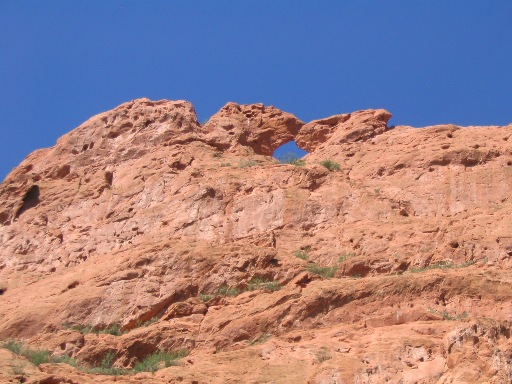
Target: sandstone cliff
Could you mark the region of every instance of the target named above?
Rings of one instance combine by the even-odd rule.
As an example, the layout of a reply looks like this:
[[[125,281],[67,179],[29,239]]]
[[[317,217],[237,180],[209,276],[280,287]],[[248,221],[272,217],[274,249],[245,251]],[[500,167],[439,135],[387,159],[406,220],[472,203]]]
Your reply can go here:
[[[33,152],[0,184],[0,340],[23,342],[27,350],[47,349],[55,357],[70,356],[79,366],[52,363],[35,366],[13,348],[0,350],[0,382],[41,383],[400,383],[512,383],[511,306],[512,258],[512,127],[463,127],[444,125],[422,128],[386,126],[391,114],[384,110],[357,111],[306,123],[272,106],[227,104],[205,124],[200,124],[190,102],[139,99],[94,117],[58,140],[54,147]],[[100,365],[109,357],[109,366],[127,370],[156,351],[188,351],[178,364],[152,373],[125,372],[122,376],[99,376],[84,368]],[[309,152],[302,164],[281,164],[270,156],[277,147],[292,140]]]

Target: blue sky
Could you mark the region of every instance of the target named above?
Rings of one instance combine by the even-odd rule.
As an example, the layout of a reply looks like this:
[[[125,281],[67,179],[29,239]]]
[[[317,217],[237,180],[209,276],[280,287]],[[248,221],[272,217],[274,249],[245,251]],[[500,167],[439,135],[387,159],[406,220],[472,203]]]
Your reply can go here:
[[[371,1],[203,0],[163,1],[151,0],[0,0],[0,180],[32,150],[54,145],[56,139],[93,115],[139,97],[155,99],[186,99],[194,104],[200,120],[205,120],[228,101],[243,103],[263,102],[292,113],[305,121],[366,108],[386,108],[394,115],[390,124],[421,126],[445,123],[464,125],[505,125],[512,122],[512,1],[445,1]]]

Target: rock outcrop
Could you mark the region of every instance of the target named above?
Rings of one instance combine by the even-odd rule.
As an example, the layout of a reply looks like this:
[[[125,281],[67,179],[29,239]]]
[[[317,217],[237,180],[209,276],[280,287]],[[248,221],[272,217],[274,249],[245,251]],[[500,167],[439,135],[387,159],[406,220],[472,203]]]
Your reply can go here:
[[[94,117],[60,139],[54,147],[33,152],[0,184],[0,338],[10,350],[0,348],[0,381],[36,383],[240,383],[512,383],[512,343],[510,339],[512,244],[512,127],[463,127],[443,125],[418,129],[404,126],[387,127],[391,114],[384,110],[359,111],[304,123],[292,115],[269,106],[228,104],[204,124],[199,123],[192,105],[184,101],[152,101],[140,98]],[[156,351],[188,351],[175,367],[158,365],[156,373],[134,373],[131,369]],[[309,152],[302,163],[282,164],[270,156],[277,147],[292,140]],[[55,362],[33,366],[11,340],[23,342],[26,349],[49,350]],[[114,368],[126,370],[122,376],[104,375]],[[55,364],[59,356],[79,365]]]

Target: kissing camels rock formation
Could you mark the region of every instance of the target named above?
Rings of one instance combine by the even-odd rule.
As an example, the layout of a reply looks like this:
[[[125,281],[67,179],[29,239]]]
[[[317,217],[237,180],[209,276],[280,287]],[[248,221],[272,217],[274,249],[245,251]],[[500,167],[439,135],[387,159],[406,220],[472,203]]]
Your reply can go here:
[[[444,125],[415,129],[407,126],[387,127],[391,114],[384,110],[369,110],[337,115],[307,123],[272,106],[227,104],[204,124],[199,124],[192,104],[183,101],[137,99],[94,117],[59,139],[54,147],[33,152],[0,184],[0,340],[0,382],[40,383],[397,383],[512,383],[511,303],[512,235],[512,127],[463,127]],[[187,351],[175,366],[157,365],[157,372],[133,372],[132,367],[157,351]],[[66,356],[78,366],[52,362],[36,366],[7,345],[10,340],[21,341],[27,350],[48,350],[53,357]],[[281,164],[271,157],[277,147],[292,140],[309,152],[303,165]],[[113,377],[90,369],[106,360],[126,374]],[[326,159],[340,165],[338,170],[321,165]]]

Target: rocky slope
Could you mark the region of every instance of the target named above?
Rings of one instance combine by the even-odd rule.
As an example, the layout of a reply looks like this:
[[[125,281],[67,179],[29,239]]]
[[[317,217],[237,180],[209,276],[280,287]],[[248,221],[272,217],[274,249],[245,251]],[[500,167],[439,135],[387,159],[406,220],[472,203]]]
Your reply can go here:
[[[140,98],[94,117],[60,139],[54,147],[33,152],[0,184],[0,340],[0,382],[62,383],[512,383],[511,298],[512,268],[512,127],[460,127],[448,124],[419,129],[386,126],[391,114],[384,110],[360,111],[305,123],[293,116],[270,106],[228,104],[203,125],[199,124],[192,105],[184,101],[152,101]],[[107,376],[117,368],[127,370],[157,351],[189,353],[174,366],[157,365],[155,373],[127,371],[122,376]],[[281,164],[270,156],[277,147],[292,140],[309,152],[302,164]],[[13,347],[13,339],[23,343],[25,350],[48,350],[55,361],[35,366]],[[60,355],[71,357],[78,367],[56,362]]]

